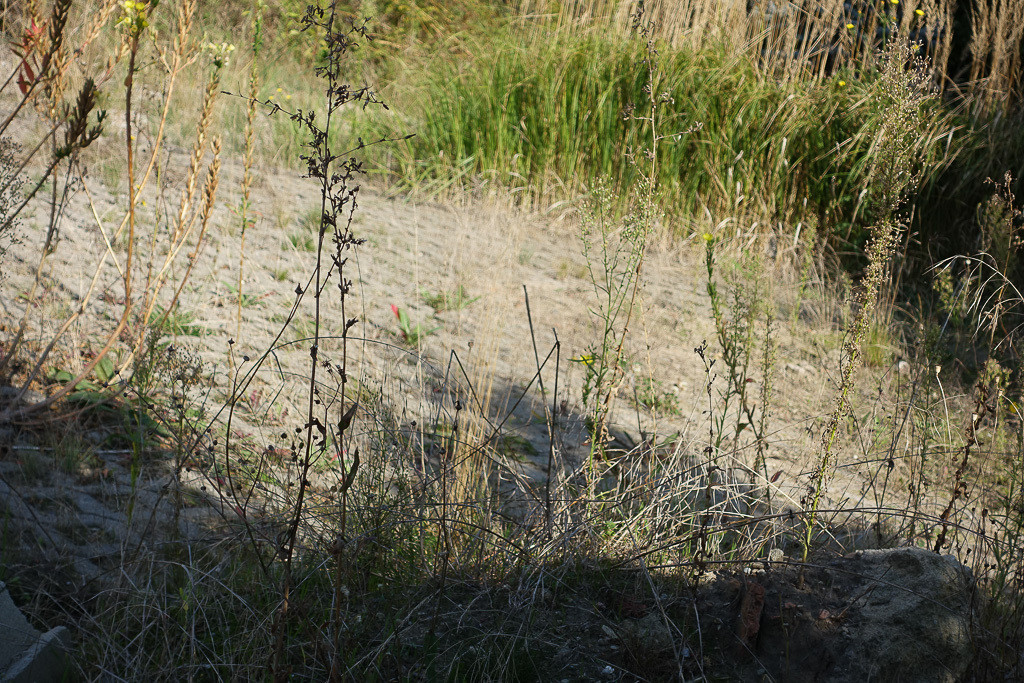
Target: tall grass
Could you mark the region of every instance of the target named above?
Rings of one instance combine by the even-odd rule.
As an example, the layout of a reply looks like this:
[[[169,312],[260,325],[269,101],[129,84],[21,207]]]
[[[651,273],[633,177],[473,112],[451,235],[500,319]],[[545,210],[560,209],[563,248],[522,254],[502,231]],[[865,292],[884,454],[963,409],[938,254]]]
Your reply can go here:
[[[942,98],[929,102],[917,148],[922,177],[914,192],[919,208],[911,220],[911,230],[948,255],[967,247],[962,240],[976,204],[985,196],[984,180],[1014,165],[1024,144],[1016,121],[1021,37],[1014,29],[1017,12],[1013,3],[978,2],[970,13],[946,0],[844,4],[839,1],[774,4],[664,0],[644,4],[658,47],[658,69],[666,74],[665,131],[704,124],[697,133],[666,141],[658,153],[663,175],[659,203],[677,234],[734,221],[791,234],[798,224],[811,225],[830,246],[863,267],[863,248],[880,206],[866,174],[877,143],[869,136],[881,114],[866,94],[878,76],[877,50],[890,35],[903,36],[926,62]],[[582,0],[568,3],[522,2],[509,20],[478,32],[460,25],[457,51],[435,50],[429,57],[405,52],[392,76],[392,99],[399,113],[358,128],[370,135],[416,132],[414,139],[371,159],[403,186],[433,192],[453,188],[507,187],[526,191],[523,196],[549,205],[576,194],[598,179],[612,178],[616,188],[628,188],[637,178],[622,154],[638,141],[637,123],[622,115],[646,80],[637,65],[643,47],[630,35],[630,17],[638,5],[631,0]]]
[[[1003,2],[984,0],[959,7],[950,0],[904,0],[900,2],[844,2],[840,0],[799,0],[781,5],[768,2],[717,2],[713,0],[576,0],[556,4],[523,0],[520,6],[522,14],[558,27],[576,30],[596,26],[628,36],[629,18],[641,4],[651,17],[658,38],[675,48],[698,49],[725,42],[733,53],[752,55],[763,72],[786,80],[821,79],[834,69],[845,67],[865,68],[876,64],[877,49],[894,33],[916,42],[934,70],[937,85],[966,93],[981,111],[994,112],[1019,97],[1022,30],[1019,21],[1023,7],[1018,0]],[[954,44],[968,45],[964,55],[953,54]]]
[[[837,227],[846,241],[860,242],[877,201],[868,182],[870,161],[878,143],[872,136],[881,113],[867,95],[873,75],[845,75],[828,81],[781,83],[763,77],[753,63],[720,44],[702,49],[660,49],[652,66],[663,74],[663,128],[666,136],[657,151],[660,208],[668,214],[676,233],[685,233],[711,216],[793,225],[802,220]],[[506,185],[526,185],[536,198],[551,201],[577,191],[599,178],[611,178],[614,188],[629,188],[638,181],[637,171],[625,156],[642,141],[641,122],[627,115],[648,82],[642,42],[563,32],[553,36],[513,38],[494,47],[483,45],[469,64],[432,66],[418,112],[418,134],[394,152],[393,168],[414,186],[462,176],[492,178]],[[931,105],[918,145],[926,184],[956,155],[944,136],[957,126],[950,115]]]

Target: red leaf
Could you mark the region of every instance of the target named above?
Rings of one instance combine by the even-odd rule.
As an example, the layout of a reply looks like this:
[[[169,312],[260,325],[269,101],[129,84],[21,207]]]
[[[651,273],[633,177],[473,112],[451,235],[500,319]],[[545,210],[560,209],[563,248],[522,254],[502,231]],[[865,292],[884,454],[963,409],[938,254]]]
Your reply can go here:
[[[23,61],[21,65],[21,72],[18,77],[18,86],[23,95],[27,95],[31,86],[35,82],[36,77],[30,65],[27,61]]]
[[[779,470],[771,477],[770,482],[773,483],[777,481],[782,473],[782,472],[783,471]]]
[[[399,309],[396,304],[391,304],[391,308],[395,316],[400,319],[400,314]]]

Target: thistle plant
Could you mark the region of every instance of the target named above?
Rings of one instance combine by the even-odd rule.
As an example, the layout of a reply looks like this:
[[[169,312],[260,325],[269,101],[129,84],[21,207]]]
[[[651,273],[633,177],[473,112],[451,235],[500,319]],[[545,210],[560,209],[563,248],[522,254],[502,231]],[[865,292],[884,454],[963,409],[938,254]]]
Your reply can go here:
[[[717,452],[728,437],[737,443],[744,430],[756,430],[761,421],[755,416],[756,410],[750,399],[749,385],[753,380],[751,374],[758,322],[764,313],[766,319],[770,321],[771,313],[763,281],[761,264],[758,258],[745,253],[737,272],[731,278],[731,303],[727,303],[717,284],[715,272],[716,267],[715,252],[717,241],[710,233],[704,233],[705,264],[708,280],[706,288],[709,296],[717,336],[726,370],[726,386],[719,391],[722,407],[714,429],[715,437],[713,447]],[[726,420],[734,415],[735,422],[729,436],[726,428]],[[770,344],[770,333],[765,342]]]

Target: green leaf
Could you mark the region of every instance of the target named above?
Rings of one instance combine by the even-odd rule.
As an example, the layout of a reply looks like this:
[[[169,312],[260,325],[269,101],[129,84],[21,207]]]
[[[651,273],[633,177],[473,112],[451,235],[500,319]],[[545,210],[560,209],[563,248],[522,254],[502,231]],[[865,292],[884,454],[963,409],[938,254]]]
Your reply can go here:
[[[94,369],[95,376],[103,383],[107,383],[115,376],[115,367],[113,362],[108,356],[104,356],[97,364]]]
[[[71,373],[65,370],[53,368],[47,373],[47,379],[55,382],[66,383],[71,381],[74,377]]]
[[[68,396],[68,401],[78,403],[89,405],[95,405],[104,402],[108,397],[108,395],[98,390],[94,384],[87,382],[82,382],[76,385],[76,390]]]

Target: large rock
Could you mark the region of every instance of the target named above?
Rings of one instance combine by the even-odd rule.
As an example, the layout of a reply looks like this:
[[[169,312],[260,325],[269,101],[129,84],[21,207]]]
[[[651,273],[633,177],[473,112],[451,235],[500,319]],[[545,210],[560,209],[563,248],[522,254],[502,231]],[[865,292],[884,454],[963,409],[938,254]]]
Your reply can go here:
[[[69,672],[66,654],[70,644],[70,635],[65,627],[57,627],[44,634],[33,628],[11,599],[4,584],[0,581],[0,683],[21,683],[59,681],[67,679]]]
[[[776,681],[847,683],[898,681],[905,683],[951,683],[965,678],[973,658],[971,624],[979,604],[972,573],[951,556],[942,556],[920,548],[858,551],[831,561],[811,563],[801,571],[798,564],[773,564],[769,570],[720,577],[703,589],[699,607],[710,641],[717,644],[711,669],[721,666],[733,680],[760,680],[766,674]],[[750,595],[764,596],[761,600],[749,600]]]
[[[908,682],[952,682],[964,677],[972,658],[971,625],[975,596],[972,573],[952,556],[942,556],[920,548],[859,551],[835,564],[835,570],[847,574],[851,607],[841,629],[842,637],[832,651],[836,658],[832,681],[898,680]]]

